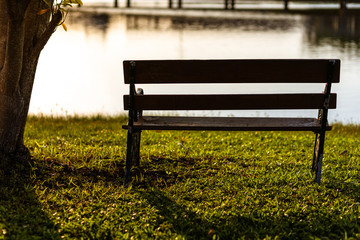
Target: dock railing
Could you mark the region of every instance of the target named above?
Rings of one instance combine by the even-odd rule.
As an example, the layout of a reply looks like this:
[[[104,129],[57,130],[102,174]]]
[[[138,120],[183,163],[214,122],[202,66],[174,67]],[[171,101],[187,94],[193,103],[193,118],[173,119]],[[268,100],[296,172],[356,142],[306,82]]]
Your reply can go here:
[[[327,0],[323,1],[319,0],[280,0],[278,1],[283,3],[283,9],[285,10],[289,10],[289,3],[292,2],[311,2],[316,3],[316,2],[320,3],[329,2],[329,3],[338,2],[340,11],[341,10],[346,10],[347,8],[347,4],[350,2],[355,2],[359,4],[360,0]],[[235,10],[236,8],[236,3],[240,3],[243,1],[241,0],[221,0],[223,6],[222,8],[226,10]],[[167,8],[172,9],[182,9],[184,4],[184,0],[168,0]],[[126,8],[131,8],[132,4],[131,0],[126,0]],[[119,7],[118,0],[114,0],[114,7]],[[205,0],[204,1],[200,1],[205,3],[210,2],[214,2]]]

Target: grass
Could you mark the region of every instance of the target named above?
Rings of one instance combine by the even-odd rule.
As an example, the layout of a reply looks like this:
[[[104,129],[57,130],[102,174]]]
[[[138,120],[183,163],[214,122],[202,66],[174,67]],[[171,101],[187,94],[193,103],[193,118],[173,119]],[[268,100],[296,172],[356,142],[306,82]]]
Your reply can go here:
[[[124,117],[61,118],[41,117],[29,117],[25,138],[34,160],[29,167],[17,165],[10,169],[0,169],[0,239],[360,239],[360,149],[360,126],[335,124],[333,131],[327,132],[322,185],[313,184],[313,176],[310,170],[313,148],[314,134],[305,132],[200,132],[154,131],[144,132],[142,136],[141,167],[135,170],[136,175],[130,188],[123,188],[123,171],[126,147],[126,131],[121,129],[121,125],[127,121]]]

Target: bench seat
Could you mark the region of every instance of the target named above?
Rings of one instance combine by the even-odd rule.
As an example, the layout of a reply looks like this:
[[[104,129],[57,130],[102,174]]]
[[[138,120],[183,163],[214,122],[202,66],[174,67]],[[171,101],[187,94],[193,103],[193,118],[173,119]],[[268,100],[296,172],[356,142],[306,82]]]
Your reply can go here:
[[[321,129],[321,122],[316,118],[275,118],[243,117],[198,117],[168,116],[144,116],[134,123],[133,128],[140,130],[203,130],[226,131],[308,131],[319,132]],[[128,129],[128,125],[123,125],[123,129]],[[327,125],[327,130],[331,130],[331,126]]]

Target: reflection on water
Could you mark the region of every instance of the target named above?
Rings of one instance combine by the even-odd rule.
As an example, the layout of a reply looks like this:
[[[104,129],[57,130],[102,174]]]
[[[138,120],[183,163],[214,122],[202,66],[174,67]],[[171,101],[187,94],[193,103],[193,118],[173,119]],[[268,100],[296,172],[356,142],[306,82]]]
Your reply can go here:
[[[122,95],[129,90],[123,83],[122,64],[123,59],[168,59],[263,58],[338,58],[342,59],[341,83],[333,88],[338,94],[338,109],[331,111],[331,121],[355,122],[360,123],[360,102],[357,92],[360,88],[359,78],[360,50],[360,15],[312,15],[241,12],[237,17],[227,18],[225,12],[218,13],[220,17],[187,17],[143,16],[97,13],[98,14],[73,12],[67,20],[68,32],[58,30],[43,51],[39,64],[30,110],[31,113],[60,114],[122,114]],[[252,86],[215,86],[208,88],[201,86],[182,86],[171,89],[165,86],[154,88],[145,85],[147,93],[167,91],[178,92],[182,91],[199,92],[237,92],[256,91],[265,92],[279,89],[284,92],[300,90],[296,86],[276,86],[277,89],[268,89],[267,85],[259,89]],[[270,113],[246,112],[251,115],[271,115]],[[223,114],[241,115],[241,112],[227,112]],[[307,86],[300,91],[311,91],[311,87]],[[323,86],[316,86],[318,91]],[[295,116],[303,113],[295,112]]]
[[[139,18],[138,16],[127,16],[126,19],[127,25],[127,29],[134,29],[138,30],[143,29],[159,29],[162,27],[170,28],[176,30],[223,30],[228,29],[226,30],[259,31],[286,31],[290,30],[296,26],[296,19],[288,18],[279,19],[275,18],[270,19],[262,18],[253,18],[231,19],[200,18],[191,18],[177,17],[167,18],[167,24],[164,25],[163,23],[165,19],[163,16],[161,19],[161,23],[159,17],[151,17],[153,16]]]
[[[329,41],[334,43],[341,42],[343,47],[348,43],[354,43],[359,45],[360,39],[360,15],[354,15],[346,16],[348,15],[338,16],[328,16],[311,16],[306,19],[306,35],[311,43],[314,45],[321,45],[323,41]],[[359,48],[355,49],[359,51]]]

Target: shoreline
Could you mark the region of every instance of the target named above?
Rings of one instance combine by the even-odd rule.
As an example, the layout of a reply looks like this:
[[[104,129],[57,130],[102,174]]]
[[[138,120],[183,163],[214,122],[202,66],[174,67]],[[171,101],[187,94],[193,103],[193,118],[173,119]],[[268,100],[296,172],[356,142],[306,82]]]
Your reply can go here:
[[[243,18],[249,15],[260,14],[281,15],[285,16],[302,15],[360,15],[360,8],[352,8],[348,9],[344,12],[337,8],[328,8],[320,9],[316,8],[306,9],[292,9],[286,10],[279,8],[240,8],[233,10],[228,10],[217,8],[183,8],[179,9],[175,8],[170,9],[162,7],[136,7],[130,8],[120,7],[116,8],[109,6],[84,6],[71,8],[71,12],[77,12],[99,14],[119,15],[138,16],[149,16],[172,17],[194,17],[203,18],[203,17],[232,19]]]

